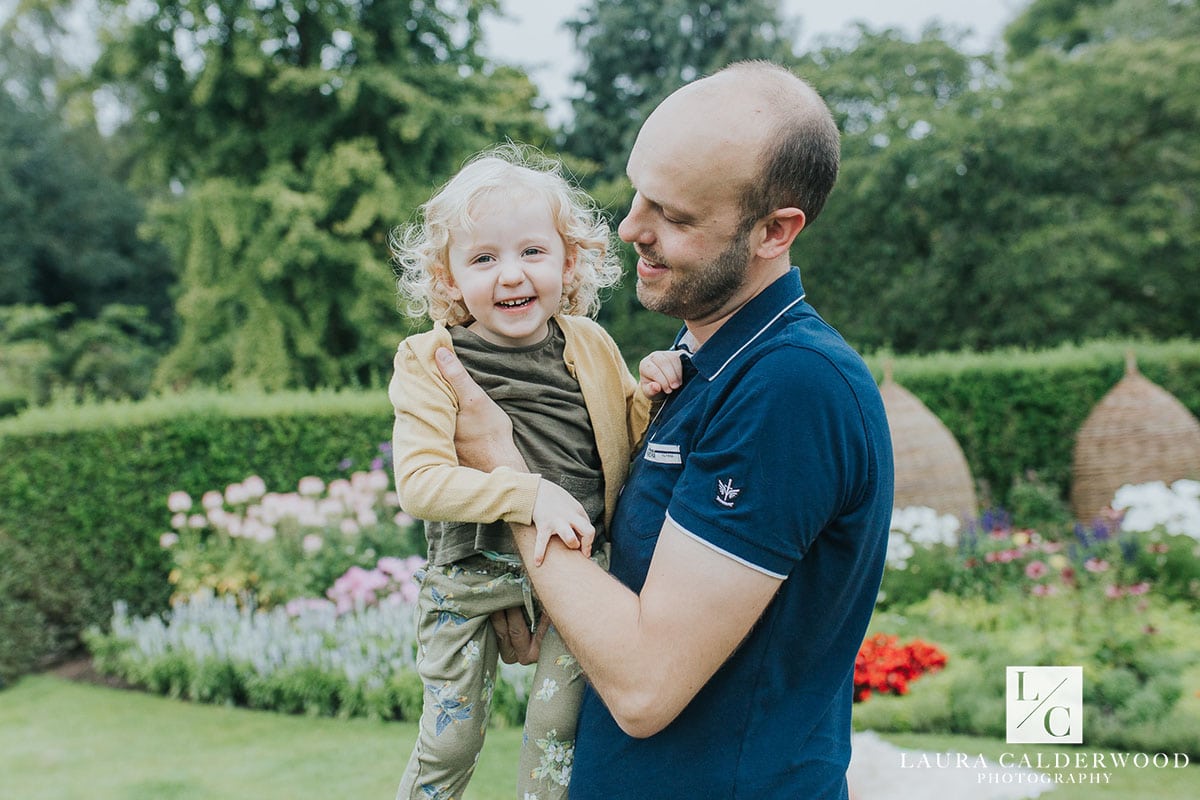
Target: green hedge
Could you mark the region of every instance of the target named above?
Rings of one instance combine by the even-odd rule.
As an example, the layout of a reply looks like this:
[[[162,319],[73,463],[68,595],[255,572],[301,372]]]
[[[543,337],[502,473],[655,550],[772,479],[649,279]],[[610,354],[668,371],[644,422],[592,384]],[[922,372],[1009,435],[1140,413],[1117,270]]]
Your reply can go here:
[[[108,623],[114,600],[125,600],[134,614],[149,614],[164,608],[170,591],[164,577],[168,563],[157,539],[168,528],[167,494],[177,488],[198,495],[257,473],[272,491],[290,491],[302,476],[338,477],[340,461],[349,457],[364,467],[390,434],[391,415],[384,391],[220,395],[204,393],[127,403],[33,409],[0,424],[0,682],[78,649],[80,632],[88,625]],[[1093,406],[1122,376],[1127,343],[1104,342],[1040,352],[957,354],[894,359],[894,377],[930,407],[959,439],[986,499],[1003,505],[1014,478],[1030,470],[1067,493],[1074,435]],[[1178,397],[1193,413],[1200,414],[1200,342],[1134,343],[1142,373]],[[885,357],[868,359],[880,379]]]
[[[894,359],[894,379],[927,405],[952,432],[960,444],[981,491],[980,503],[1005,506],[1013,482],[1034,470],[1040,480],[1055,486],[1065,498],[1070,486],[1073,448],[1076,434],[1095,405],[1124,376],[1126,351],[1134,351],[1140,372],[1179,399],[1195,415],[1200,416],[1200,341],[1175,341],[1163,343],[1095,342],[1082,346],[1066,346],[1046,351],[1005,351],[982,354],[944,354]],[[867,359],[881,381],[885,355]]]
[[[169,529],[168,494],[177,488],[197,497],[257,473],[272,491],[291,491],[302,476],[313,474],[328,479],[346,474],[338,466],[347,457],[364,469],[391,433],[391,410],[383,391],[370,393],[248,394],[229,396],[207,394],[71,408],[42,408],[0,423],[0,601],[0,683],[78,650],[80,632],[89,625],[108,625],[115,599],[125,600],[134,614],[154,613],[166,607],[168,560],[159,545],[159,535]]]

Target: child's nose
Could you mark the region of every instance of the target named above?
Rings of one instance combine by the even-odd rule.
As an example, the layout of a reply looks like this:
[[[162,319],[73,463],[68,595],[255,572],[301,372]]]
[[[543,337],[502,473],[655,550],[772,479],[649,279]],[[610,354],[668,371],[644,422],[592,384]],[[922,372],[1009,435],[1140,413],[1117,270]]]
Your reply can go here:
[[[515,285],[521,283],[525,278],[524,266],[517,259],[505,259],[502,263],[499,278],[500,282],[506,285]]]

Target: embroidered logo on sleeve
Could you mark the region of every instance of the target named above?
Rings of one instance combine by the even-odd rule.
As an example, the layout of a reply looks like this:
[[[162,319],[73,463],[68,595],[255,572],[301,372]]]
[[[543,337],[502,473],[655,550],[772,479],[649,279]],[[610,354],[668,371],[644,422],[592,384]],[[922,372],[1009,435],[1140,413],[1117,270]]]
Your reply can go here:
[[[732,508],[736,497],[740,494],[742,490],[734,487],[732,477],[724,481],[718,479],[717,488],[716,501],[721,505],[728,508]]]
[[[654,463],[665,464],[682,464],[681,451],[680,445],[662,444],[651,442],[647,444],[644,454],[644,460]]]

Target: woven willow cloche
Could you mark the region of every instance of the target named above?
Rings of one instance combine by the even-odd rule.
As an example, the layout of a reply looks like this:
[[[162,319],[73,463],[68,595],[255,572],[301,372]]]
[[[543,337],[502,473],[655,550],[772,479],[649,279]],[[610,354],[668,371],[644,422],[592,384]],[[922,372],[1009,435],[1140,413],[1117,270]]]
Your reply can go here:
[[[1086,419],[1077,435],[1073,454],[1072,507],[1077,519],[1088,523],[1109,506],[1115,492],[1122,485],[1200,477],[1200,423],[1177,398],[1138,372],[1134,355],[1127,355],[1125,375],[1099,402]]]
[[[962,450],[951,432],[920,400],[893,380],[890,364],[885,367],[885,377],[880,389],[890,428],[895,462],[895,507],[926,506],[944,514],[952,514],[964,520],[977,517],[977,502],[972,475]]]

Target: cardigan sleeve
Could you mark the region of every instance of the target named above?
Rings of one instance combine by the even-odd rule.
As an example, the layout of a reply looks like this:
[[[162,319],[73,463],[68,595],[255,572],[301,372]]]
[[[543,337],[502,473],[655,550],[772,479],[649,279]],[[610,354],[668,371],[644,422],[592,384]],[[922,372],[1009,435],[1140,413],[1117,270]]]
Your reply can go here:
[[[394,408],[393,453],[397,494],[402,508],[416,518],[431,521],[489,522],[498,521],[526,524],[531,522],[540,476],[503,467],[488,473],[459,465],[454,445],[457,405],[453,391],[433,363],[432,347],[427,356],[419,355],[407,339],[399,346],[394,362],[395,371],[389,386],[389,397]]]
[[[618,350],[617,357],[623,368],[623,379],[626,401],[628,434],[631,453],[636,452],[641,443],[649,424],[649,414],[651,403],[641,388],[639,379],[633,375],[625,365]]]

